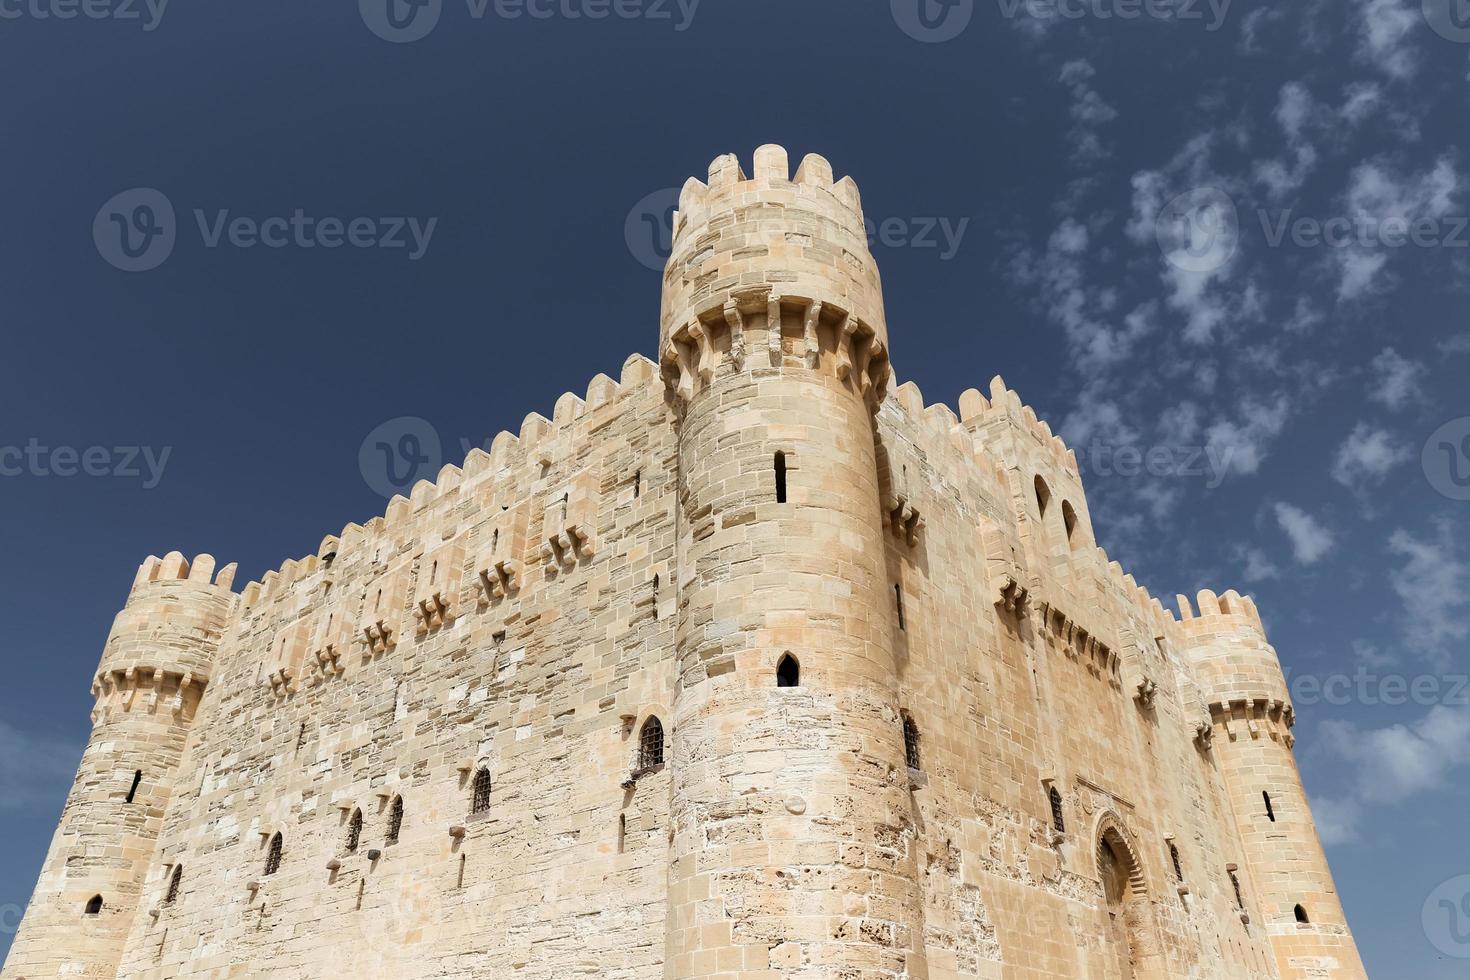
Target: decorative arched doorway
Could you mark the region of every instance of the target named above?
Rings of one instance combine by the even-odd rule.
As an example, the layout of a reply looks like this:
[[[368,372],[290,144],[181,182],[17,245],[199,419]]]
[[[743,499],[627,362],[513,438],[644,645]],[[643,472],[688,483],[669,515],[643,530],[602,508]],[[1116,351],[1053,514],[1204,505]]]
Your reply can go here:
[[[1145,880],[1136,854],[1120,824],[1114,819],[1105,818],[1100,825],[1096,848],[1097,871],[1103,894],[1106,935],[1109,952],[1106,975],[1124,980],[1150,980],[1164,976]]]

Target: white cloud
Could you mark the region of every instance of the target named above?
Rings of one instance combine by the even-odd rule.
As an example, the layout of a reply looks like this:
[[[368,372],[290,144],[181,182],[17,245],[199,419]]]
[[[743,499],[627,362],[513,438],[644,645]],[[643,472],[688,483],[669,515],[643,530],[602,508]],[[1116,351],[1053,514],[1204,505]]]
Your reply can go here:
[[[1388,75],[1396,79],[1406,79],[1417,71],[1419,64],[1419,52],[1413,44],[1412,32],[1422,24],[1418,0],[1357,0],[1357,12],[1360,18],[1358,56],[1373,64]]]
[[[1355,800],[1323,797],[1313,797],[1310,801],[1313,819],[1322,845],[1330,847],[1353,842],[1358,839],[1358,822],[1361,816],[1362,807]]]
[[[1363,729],[1344,721],[1326,721],[1320,727],[1321,742],[1330,753],[1355,764],[1354,796],[1358,802],[1402,802],[1416,794],[1446,787],[1453,772],[1470,762],[1470,708],[1438,705],[1412,725],[1398,724],[1378,729]]]
[[[1437,346],[1440,353],[1448,355],[1470,353],[1470,332],[1456,335],[1440,342]]]
[[[1278,578],[1280,574],[1280,570],[1261,549],[1250,547],[1239,547],[1237,551],[1237,556],[1243,563],[1242,578],[1249,583],[1255,583]]]
[[[1403,563],[1390,577],[1391,586],[1404,605],[1403,638],[1409,648],[1438,660],[1448,659],[1447,644],[1451,641],[1463,642],[1470,634],[1470,619],[1466,615],[1470,597],[1470,566],[1458,556],[1449,524],[1436,526],[1437,540],[1420,538],[1400,529],[1393,533],[1387,546],[1390,553],[1403,559]]]
[[[1270,404],[1248,398],[1241,406],[1239,419],[1219,419],[1206,429],[1206,450],[1212,460],[1219,460],[1225,471],[1247,475],[1256,473],[1268,453],[1271,444],[1283,429],[1289,413],[1289,401],[1283,394]]]
[[[1340,273],[1338,298],[1346,302],[1383,288],[1381,280],[1392,247],[1388,244],[1388,224],[1399,221],[1409,226],[1423,219],[1434,220],[1445,219],[1456,205],[1462,181],[1449,158],[1441,158],[1431,170],[1417,175],[1396,172],[1383,162],[1364,163],[1354,170],[1344,197],[1345,215],[1354,225],[1353,241],[1334,251]]]
[[[1104,125],[1114,120],[1118,114],[1114,108],[1106,103],[1090,83],[1096,72],[1092,64],[1083,58],[1065,63],[1060,72],[1060,81],[1067,86],[1073,97],[1070,113],[1074,123],[1068,135],[1072,146],[1073,161],[1084,164],[1093,163],[1108,156],[1109,152],[1102,143],[1098,130]]]
[[[17,810],[35,807],[53,808],[59,812],[67,787],[74,777],[81,752],[82,744],[39,733],[23,731],[4,721],[0,721],[0,810]]]
[[[1397,410],[1412,402],[1422,400],[1423,394],[1420,380],[1428,372],[1422,363],[1409,360],[1398,354],[1394,348],[1388,347],[1379,353],[1372,362],[1374,374],[1372,389],[1368,393],[1369,397],[1391,409]]]
[[[1295,560],[1301,564],[1308,565],[1316,563],[1334,546],[1334,535],[1313,516],[1290,504],[1278,501],[1273,508],[1278,525],[1286,535],[1292,547]]]
[[[1356,491],[1361,491],[1371,484],[1381,481],[1391,469],[1411,459],[1414,451],[1396,440],[1385,430],[1360,422],[1338,449],[1331,471],[1334,481]]]
[[[1360,124],[1380,108],[1384,102],[1380,86],[1375,83],[1359,82],[1349,86],[1346,90],[1344,103],[1338,110],[1338,116],[1353,126]]]

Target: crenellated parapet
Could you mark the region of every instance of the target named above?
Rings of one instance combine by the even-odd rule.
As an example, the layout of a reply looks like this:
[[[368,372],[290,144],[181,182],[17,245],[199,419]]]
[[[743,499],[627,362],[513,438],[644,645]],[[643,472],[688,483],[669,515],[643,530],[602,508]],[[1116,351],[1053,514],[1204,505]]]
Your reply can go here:
[[[1232,741],[1244,734],[1249,738],[1270,737],[1291,746],[1294,711],[1276,652],[1267,640],[1260,615],[1253,600],[1232,590],[1220,595],[1206,589],[1198,594],[1193,607],[1188,597],[1178,596],[1180,618],[1174,629],[1180,647],[1200,685],[1217,735],[1223,731]]]
[[[99,717],[115,710],[132,711],[143,702],[153,711],[164,701],[178,711],[192,710],[212,676],[219,644],[237,600],[231,589],[236,568],[233,563],[217,571],[214,557],[199,554],[191,563],[176,551],[161,559],[151,556],[140,566],[124,608],[117,614],[92,685]]]
[[[851,177],[834,182],[831,164],[815,154],[806,157],[792,178],[786,149],[767,144],[756,151],[754,177],[747,175],[735,155],[720,156],[710,166],[708,184],[692,178],[684,186],[674,221],[673,249],[665,273],[659,352],[660,371],[672,396],[683,403],[708,386],[718,372],[787,365],[831,372],[875,409],[884,396],[890,374],[887,335],[880,276],[868,248],[860,195]]]

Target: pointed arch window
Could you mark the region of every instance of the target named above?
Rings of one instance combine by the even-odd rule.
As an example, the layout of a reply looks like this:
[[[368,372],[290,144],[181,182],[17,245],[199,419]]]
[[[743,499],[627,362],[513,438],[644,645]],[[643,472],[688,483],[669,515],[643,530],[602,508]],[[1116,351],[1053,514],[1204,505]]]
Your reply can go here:
[[[399,842],[404,814],[404,804],[401,796],[396,796],[390,808],[389,816],[385,838],[385,846],[392,846]]]
[[[920,735],[917,726],[910,715],[903,713],[903,729],[906,764],[908,768],[917,771],[921,770]]]
[[[490,810],[491,796],[491,777],[488,769],[483,767],[478,769],[474,778],[471,815],[486,814]]]
[[[1034,490],[1038,506],[1039,517],[1044,518],[1051,498],[1051,493],[1049,488],[1044,479],[1039,474],[1034,481]]]
[[[800,685],[800,665],[796,658],[788,652],[780,660],[777,667],[777,686],[784,688],[794,688]]]
[[[264,872],[266,876],[275,875],[279,870],[282,862],[283,852],[283,835],[278,831],[272,838],[269,847]]]
[[[349,821],[344,844],[346,853],[351,854],[356,853],[360,845],[363,827],[363,817],[361,809],[355,809]]]
[[[87,902],[84,910],[86,915],[93,916],[99,915],[103,907],[103,898],[99,895],[95,895]]]
[[[1058,833],[1065,833],[1066,830],[1062,796],[1058,788],[1054,785],[1048,788],[1048,797],[1051,811],[1054,830]]]
[[[661,721],[655,716],[650,716],[645,722],[640,732],[639,743],[638,765],[639,771],[645,771],[664,765],[664,733]]]
[[[1310,919],[1303,905],[1297,904],[1294,909],[1294,914],[1296,922],[1303,924],[1310,924]]]
[[[182,864],[176,864],[171,875],[164,902],[165,905],[173,905],[176,901],[180,893],[183,870]]]
[[[1078,523],[1078,516],[1076,510],[1070,502],[1064,500],[1062,504],[1062,510],[1064,526],[1067,539],[1070,543],[1076,544],[1076,531]]]

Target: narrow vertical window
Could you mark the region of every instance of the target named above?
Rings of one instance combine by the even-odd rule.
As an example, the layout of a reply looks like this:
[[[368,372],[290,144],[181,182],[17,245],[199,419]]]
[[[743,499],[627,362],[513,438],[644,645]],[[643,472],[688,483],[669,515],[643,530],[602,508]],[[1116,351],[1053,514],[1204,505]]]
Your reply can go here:
[[[919,731],[911,716],[904,712],[903,717],[903,730],[906,764],[908,768],[917,771],[922,769],[919,743],[920,739]]]
[[[775,454],[774,461],[777,503],[783,504],[787,502],[787,471],[786,456],[784,452],[779,451]]]
[[[798,660],[789,653],[784,655],[778,663],[777,672],[777,686],[784,688],[794,688],[799,686],[800,674],[800,668]]]
[[[565,523],[568,517],[569,497],[569,493],[564,493],[560,503],[562,523]]]
[[[1303,906],[1299,904],[1294,907],[1294,913],[1296,922],[1308,925],[1310,921],[1307,912]]]
[[[103,907],[103,900],[101,895],[95,895],[86,903],[85,910],[85,914],[91,916],[99,915]]]
[[[401,796],[396,796],[390,809],[389,817],[385,839],[385,846],[392,846],[399,842],[404,815],[404,804]]]
[[[1272,800],[1269,792],[1263,791],[1263,797],[1266,814],[1270,822],[1276,822],[1276,817]]]
[[[1170,841],[1169,848],[1171,860],[1176,880],[1182,883],[1184,879],[1179,851],[1176,845]]]
[[[659,575],[655,574],[652,581],[653,617],[656,621],[658,618],[658,607],[660,584],[661,580]]]
[[[1235,871],[1229,871],[1228,873],[1232,885],[1237,907],[1243,910],[1244,906],[1241,884]]]
[[[1048,791],[1048,797],[1051,811],[1054,830],[1058,833],[1066,833],[1062,795],[1056,786],[1051,786]]]
[[[896,584],[894,588],[896,603],[897,624],[901,631],[906,631],[906,620],[903,596],[901,585]]]
[[[664,734],[661,722],[656,716],[650,716],[644,724],[640,732],[638,765],[639,771],[646,771],[662,765],[664,761]]]
[[[139,770],[134,773],[131,786],[124,801],[128,804],[132,804],[135,800],[136,795],[141,783],[143,773]]]
[[[179,895],[183,871],[183,866],[180,864],[176,864],[172,873],[170,879],[164,902],[165,905],[173,905],[176,901]]]
[[[279,871],[282,862],[283,852],[283,835],[278,831],[272,838],[269,847],[264,872],[266,876],[273,875]]]
[[[625,814],[620,814],[618,820],[617,853],[623,853],[625,851],[627,823]]]
[[[345,841],[345,851],[349,854],[356,853],[360,844],[363,826],[363,817],[361,809],[355,809],[349,821]]]
[[[636,470],[634,476],[634,482],[633,495],[635,499],[639,498],[641,495],[641,470]]]
[[[490,808],[491,794],[491,777],[487,768],[480,768],[477,772],[474,780],[471,815],[475,815],[488,812]]]
[[[1063,501],[1062,508],[1063,517],[1066,536],[1069,542],[1075,543],[1075,533],[1078,522],[1078,516],[1075,510],[1069,501]]]
[[[466,865],[467,855],[461,853],[460,857],[457,882],[457,888],[462,889],[464,886]]]

